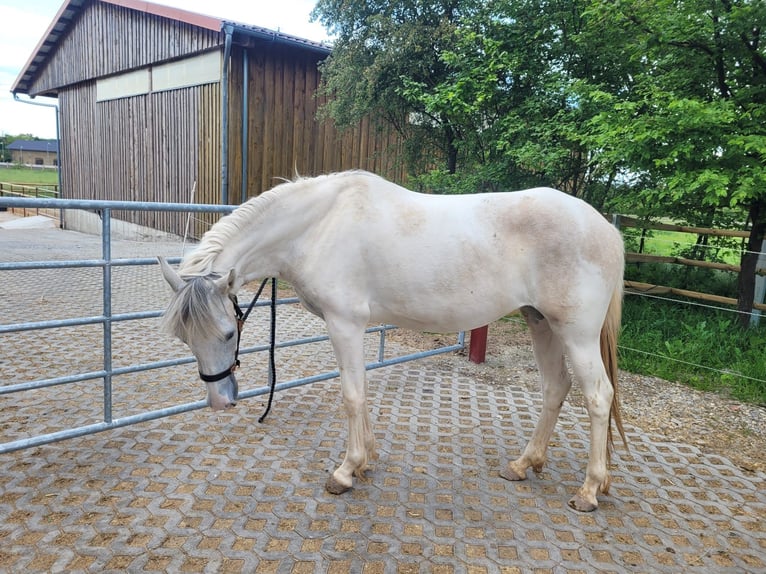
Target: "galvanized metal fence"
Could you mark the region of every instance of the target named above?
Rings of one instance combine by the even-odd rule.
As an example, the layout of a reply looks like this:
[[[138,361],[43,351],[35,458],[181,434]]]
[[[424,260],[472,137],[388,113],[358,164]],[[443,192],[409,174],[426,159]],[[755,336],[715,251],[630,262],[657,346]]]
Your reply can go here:
[[[162,212],[224,214],[233,210],[233,206],[76,200],[7,198],[0,197],[0,209],[10,208],[96,211],[100,216],[101,257],[97,258],[57,260],[17,261],[0,261],[0,281],[4,274],[21,271],[39,270],[98,269],[101,275],[101,298],[99,314],[72,318],[3,323],[4,317],[0,315],[0,335],[88,326],[100,326],[102,331],[103,363],[100,369],[6,384],[0,380],[0,395],[5,396],[96,380],[101,380],[103,395],[100,421],[0,443],[0,454],[153,420],[203,408],[207,403],[201,399],[120,417],[114,416],[112,380],[119,375],[166,369],[195,362],[194,356],[188,356],[126,365],[115,367],[113,359],[118,350],[114,348],[113,333],[116,325],[161,317],[162,309],[154,309],[117,313],[113,312],[113,271],[124,267],[153,266],[158,262],[152,257],[115,258],[112,253],[112,213],[116,211],[149,211]],[[377,358],[366,365],[369,370],[459,350],[464,347],[464,333],[458,333],[456,344],[386,358],[386,333],[396,327],[391,325],[370,327],[366,332],[378,335]],[[277,383],[276,392],[338,377],[338,370],[330,370]],[[275,342],[276,348],[280,349],[328,341],[326,333]],[[268,385],[240,392],[240,400],[269,393]],[[269,344],[242,347],[241,354],[267,352]],[[299,301],[294,298],[283,298],[276,301],[276,305],[290,305]],[[3,408],[0,412],[0,428],[3,428],[3,418],[10,415],[13,409]],[[3,291],[11,289],[12,279],[0,282]],[[29,356],[24,360],[35,361],[35,349],[29,349]],[[257,302],[255,307],[268,306],[270,301]],[[7,259],[3,256],[2,239],[0,235],[0,259]],[[169,258],[170,263],[177,263],[181,258]]]

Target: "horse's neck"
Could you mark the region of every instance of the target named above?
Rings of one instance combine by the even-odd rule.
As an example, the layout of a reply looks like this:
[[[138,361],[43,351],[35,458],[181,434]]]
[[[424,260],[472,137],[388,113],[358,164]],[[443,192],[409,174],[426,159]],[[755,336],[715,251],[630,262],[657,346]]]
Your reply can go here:
[[[233,268],[240,284],[267,277],[282,277],[285,266],[290,263],[290,254],[295,244],[314,222],[319,221],[332,202],[329,193],[317,193],[318,190],[307,190],[284,188],[255,208],[251,218],[243,223],[236,233],[230,236],[224,244],[213,265],[215,272],[226,273]]]

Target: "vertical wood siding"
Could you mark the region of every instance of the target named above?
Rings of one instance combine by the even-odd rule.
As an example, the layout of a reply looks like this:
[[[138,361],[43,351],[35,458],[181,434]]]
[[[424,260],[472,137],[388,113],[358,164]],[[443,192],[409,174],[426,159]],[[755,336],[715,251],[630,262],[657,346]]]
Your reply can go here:
[[[95,103],[95,82],[87,82],[74,88],[60,92],[62,155],[62,197],[71,198],[171,202],[190,202],[192,190],[196,181],[195,203],[220,203],[220,84],[211,84]],[[148,212],[114,214],[121,219],[174,233],[182,233],[185,222],[183,215]],[[211,221],[195,224],[203,233]]]
[[[121,72],[220,46],[223,42],[223,34],[174,20],[100,2],[92,2],[81,14],[46,65],[30,87],[29,94],[34,95],[80,82]]]
[[[317,112],[325,99],[315,97],[320,78],[315,55],[275,47],[260,51],[257,47],[249,49],[248,88],[247,197],[255,196],[279,183],[283,179],[292,179],[296,172],[308,176],[350,169],[364,169],[378,173],[395,181],[402,182],[407,178],[401,157],[401,142],[392,129],[365,118],[355,128],[338,132],[329,121],[317,121]],[[243,150],[241,127],[244,121],[242,104],[243,84],[243,53],[241,48],[233,51],[230,70],[229,141],[229,197],[231,203],[239,203],[241,195]]]

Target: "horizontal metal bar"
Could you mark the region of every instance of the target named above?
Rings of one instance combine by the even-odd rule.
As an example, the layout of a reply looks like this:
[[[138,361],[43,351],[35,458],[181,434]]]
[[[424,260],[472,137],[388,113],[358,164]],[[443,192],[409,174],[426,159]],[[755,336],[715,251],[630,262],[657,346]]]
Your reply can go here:
[[[90,268],[103,267],[108,264],[114,267],[119,267],[149,265],[154,265],[158,264],[157,258],[123,258],[121,259],[112,259],[108,261],[103,259],[77,260],[57,260],[22,262],[0,262],[0,271],[29,270],[52,269],[77,268]],[[167,259],[169,263],[174,264],[180,262],[181,258],[177,257]]]
[[[17,392],[46,388],[67,384],[102,378],[108,373],[104,370],[100,370],[55,378],[31,381],[23,383],[19,383],[10,385],[0,386],[0,395],[11,394]]]
[[[274,347],[278,349],[307,344],[329,341],[329,335],[318,335],[316,336],[308,337],[286,341],[276,343]],[[370,334],[372,333],[397,329],[397,327],[393,325],[378,325],[380,326],[370,327],[365,330],[365,334]],[[259,346],[243,348],[240,352],[240,355],[257,352],[261,352],[269,349],[269,345],[259,345]]]
[[[0,386],[0,395],[11,394],[17,392],[46,388],[67,384],[103,378],[108,374],[106,370],[99,370],[80,374],[33,381],[4,386]],[[168,360],[158,361],[136,365],[111,369],[112,376],[122,375],[151,370],[194,363],[196,360],[193,356]]]
[[[0,325],[0,334],[37,330],[88,325],[103,323],[108,319],[104,316],[92,316],[77,318],[52,320]],[[112,322],[123,322],[127,321],[157,318],[161,317],[165,311],[158,310],[156,311],[151,311],[127,313],[112,315],[109,319]],[[285,298],[277,301],[277,305],[299,303],[298,298]],[[270,301],[264,301],[256,303],[256,307],[266,306],[270,305]],[[369,330],[366,332],[375,332]]]
[[[0,334],[33,330],[37,330],[88,325],[103,323],[107,319],[103,316],[93,316],[91,317],[85,317],[69,319],[51,320],[34,322],[20,323],[5,325],[0,325]]]
[[[158,261],[156,257],[149,257],[147,258],[127,258],[111,259],[110,264],[114,267],[141,266],[158,265]],[[171,258],[165,258],[168,263],[174,264],[180,262],[181,258],[172,258],[177,260],[173,261]]]
[[[399,364],[409,361],[460,350],[464,349],[464,344],[459,342],[453,345],[432,350],[414,353],[390,359],[368,363],[364,366],[367,371]],[[332,371],[276,384],[275,391],[281,391],[313,383],[336,378],[340,375],[338,370]],[[240,399],[245,399],[266,394],[271,391],[268,385],[247,391],[241,392],[238,395]]]
[[[93,316],[91,317],[86,317],[23,323],[0,325],[0,334],[37,330],[97,324],[107,322],[106,316]],[[108,319],[112,322],[122,322],[138,320],[162,317],[163,311],[146,311],[120,314],[116,314]]]
[[[190,364],[196,362],[196,357],[191,356],[181,358],[159,361],[124,367],[112,368],[112,375],[122,375],[169,367]]]
[[[12,207],[34,209],[66,209],[99,210],[108,209],[112,210],[145,211],[196,212],[229,213],[238,207],[233,205],[192,204],[182,203],[141,202],[119,201],[89,200],[42,198],[0,197],[0,207]]]
[[[370,370],[394,365],[409,361],[416,360],[446,353],[459,351],[464,349],[464,343],[458,342],[456,344],[431,350],[414,353],[380,361],[367,365],[365,369]]]
[[[92,268],[103,267],[108,263],[101,258],[96,260],[60,260],[24,262],[6,262],[0,263],[0,271],[25,270],[54,269],[79,268]]]
[[[121,418],[115,419],[108,423],[102,422],[37,436],[0,444],[0,455],[31,447],[40,446],[109,430],[115,429],[191,411],[205,408],[208,403],[204,400],[193,402]]]

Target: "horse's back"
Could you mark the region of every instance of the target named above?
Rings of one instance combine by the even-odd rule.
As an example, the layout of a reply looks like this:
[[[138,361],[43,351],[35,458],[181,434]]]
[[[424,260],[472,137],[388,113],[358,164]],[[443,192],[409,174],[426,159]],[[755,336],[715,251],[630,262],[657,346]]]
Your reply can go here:
[[[619,232],[600,214],[584,201],[557,190],[545,187],[509,192],[457,195],[437,195],[414,192],[370,174],[369,180],[360,174],[361,180],[337,206],[336,229],[340,235],[348,224],[344,241],[354,240],[363,244],[367,252],[378,257],[377,264],[395,259],[399,266],[411,259],[419,259],[418,268],[410,271],[434,275],[433,267],[440,266],[449,272],[464,275],[459,269],[474,269],[474,259],[489,273],[496,275],[506,272],[549,272],[568,261],[599,267],[610,266],[609,258],[621,258],[623,247]]]
[[[571,291],[588,300],[588,290],[600,283],[614,284],[622,275],[622,244],[619,234],[599,213],[583,201],[548,187],[514,192],[464,195],[429,195],[410,191],[376,176],[360,173],[340,179],[337,196],[322,222],[322,239],[316,242],[322,253],[321,271],[348,297],[353,297],[355,289],[366,297],[372,320],[390,321],[409,327],[445,331],[471,328],[487,323],[522,306],[531,305],[541,310],[567,307]]]

